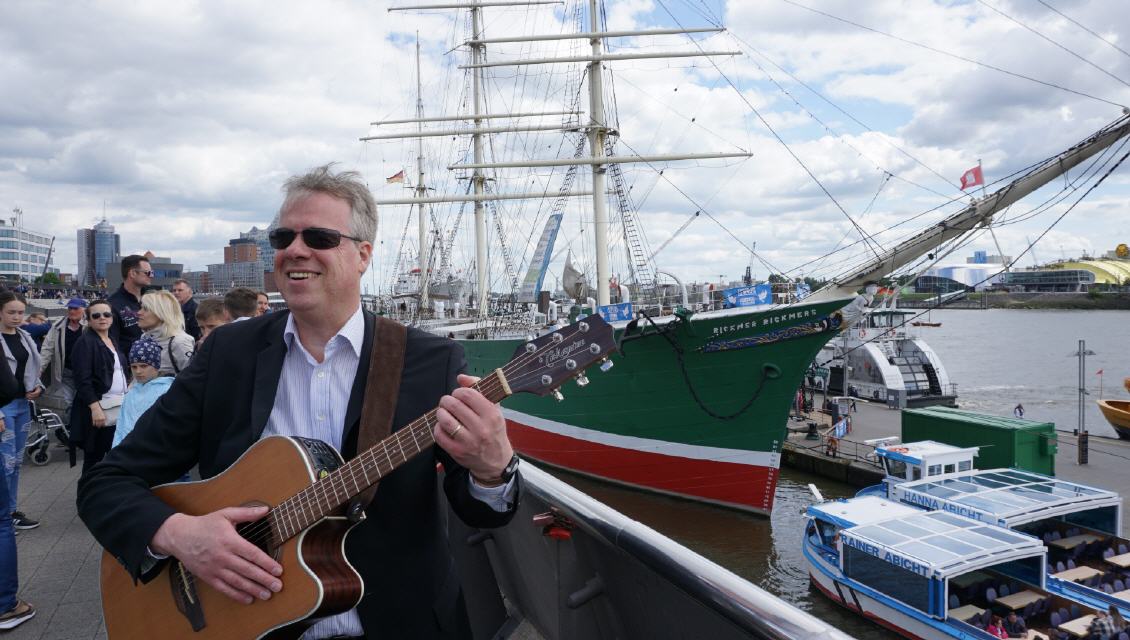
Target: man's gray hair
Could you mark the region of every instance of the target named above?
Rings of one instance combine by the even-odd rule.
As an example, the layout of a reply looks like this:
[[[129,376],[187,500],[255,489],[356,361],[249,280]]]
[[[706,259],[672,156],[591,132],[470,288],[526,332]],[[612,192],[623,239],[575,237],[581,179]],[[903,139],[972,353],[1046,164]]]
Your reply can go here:
[[[334,172],[333,168],[336,163],[330,163],[312,169],[304,174],[294,176],[287,180],[283,187],[285,198],[271,227],[278,226],[281,216],[294,201],[316,193],[323,193],[344,200],[351,208],[350,235],[375,243],[378,224],[378,217],[375,203],[369,190],[359,173],[355,171]]]

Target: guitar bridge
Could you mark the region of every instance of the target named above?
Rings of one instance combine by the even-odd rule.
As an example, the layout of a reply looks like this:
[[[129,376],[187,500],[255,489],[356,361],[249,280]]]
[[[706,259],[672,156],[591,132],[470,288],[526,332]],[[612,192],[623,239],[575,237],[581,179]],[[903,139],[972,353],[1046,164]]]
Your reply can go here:
[[[205,628],[206,623],[192,574],[186,570],[183,564],[174,558],[171,562],[168,573],[174,601],[178,610],[189,622],[194,632],[199,632]]]

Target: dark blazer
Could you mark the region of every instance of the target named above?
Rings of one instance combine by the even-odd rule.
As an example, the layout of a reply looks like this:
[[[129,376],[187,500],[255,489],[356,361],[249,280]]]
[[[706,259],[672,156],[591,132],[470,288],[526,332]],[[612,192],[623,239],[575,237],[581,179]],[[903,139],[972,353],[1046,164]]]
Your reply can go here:
[[[93,428],[90,404],[100,399],[112,386],[114,367],[113,353],[94,331],[86,328],[75,343],[74,351],[71,355],[72,371],[75,387],[75,396],[71,407],[69,428],[69,439],[72,445],[80,445]],[[118,355],[127,382],[131,376],[128,360],[119,348]]]
[[[98,541],[136,577],[140,577],[148,542],[173,510],[147,491],[149,487],[175,480],[197,463],[204,479],[222,472],[261,436],[272,409],[286,351],[283,334],[288,313],[275,313],[217,328],[168,390],[138,422],[133,432],[79,481],[78,495],[79,513]],[[436,460],[445,466],[444,491],[456,514],[472,527],[495,527],[508,523],[516,509],[502,514],[470,496],[468,472],[437,446],[433,456],[420,455],[383,480],[365,519],[347,538],[347,556],[365,580],[365,595],[358,609],[363,625],[371,636],[386,638],[468,638],[470,634],[458,579],[447,544],[437,492]],[[410,328],[393,429],[401,428],[438,404],[439,398],[456,386],[456,375],[466,367],[461,347],[452,341]],[[366,313],[365,335],[358,370],[346,414],[343,456],[354,457],[364,388],[373,341],[373,317]]]

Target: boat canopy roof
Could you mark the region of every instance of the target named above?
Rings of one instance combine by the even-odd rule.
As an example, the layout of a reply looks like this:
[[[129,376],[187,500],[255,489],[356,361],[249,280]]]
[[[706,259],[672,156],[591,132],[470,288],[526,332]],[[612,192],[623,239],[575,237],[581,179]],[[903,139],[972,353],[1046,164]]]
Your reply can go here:
[[[931,464],[943,464],[965,460],[972,461],[973,457],[977,455],[979,448],[975,447],[964,448],[934,441],[929,440],[900,444],[888,444],[877,447],[875,452],[878,456],[914,465]]]
[[[820,518],[832,523],[843,529],[878,521],[886,520],[896,517],[903,517],[921,513],[921,509],[908,506],[879,496],[866,496],[840,500],[809,506],[807,512],[809,516]]]
[[[938,478],[900,483],[893,487],[895,497],[902,502],[917,505],[931,510],[940,509],[992,524],[1008,527],[1103,507],[1112,507],[1117,511],[1121,511],[1121,497],[1114,492],[1082,485],[1030,472],[1011,469],[979,470]]]
[[[1046,550],[1041,540],[1031,536],[942,511],[925,512],[917,509],[914,513],[859,525],[841,531],[841,539],[845,549],[849,547],[880,558],[887,562],[929,578],[944,579],[979,569],[1019,559],[1037,557],[1042,562]]]

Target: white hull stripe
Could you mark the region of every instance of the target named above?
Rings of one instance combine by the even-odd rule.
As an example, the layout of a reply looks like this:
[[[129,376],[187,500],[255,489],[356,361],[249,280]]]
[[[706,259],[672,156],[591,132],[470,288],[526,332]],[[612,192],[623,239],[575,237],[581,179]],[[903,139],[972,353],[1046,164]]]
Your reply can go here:
[[[775,452],[746,450],[694,445],[616,434],[580,427],[538,417],[509,409],[503,408],[504,416],[508,419],[536,429],[555,434],[607,446],[638,451],[644,453],[650,453],[694,459],[773,468],[778,469],[780,465],[780,454]]]

